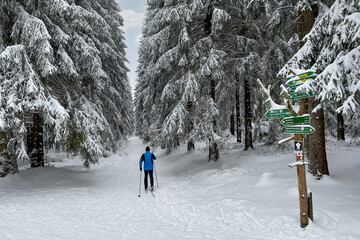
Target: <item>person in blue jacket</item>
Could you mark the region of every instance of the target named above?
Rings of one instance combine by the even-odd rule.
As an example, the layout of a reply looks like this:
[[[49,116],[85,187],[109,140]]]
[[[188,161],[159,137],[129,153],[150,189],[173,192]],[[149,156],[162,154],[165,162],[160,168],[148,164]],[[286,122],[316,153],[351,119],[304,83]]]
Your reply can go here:
[[[150,185],[151,185],[150,189],[152,192],[154,188],[153,173],[153,161],[156,160],[156,156],[152,153],[150,152],[150,148],[148,145],[146,148],[146,152],[141,156],[139,164],[140,168],[140,171],[142,171],[142,162],[144,162],[144,166],[145,178],[144,177],[145,192],[148,188],[148,183],[147,179],[149,174],[150,180]]]

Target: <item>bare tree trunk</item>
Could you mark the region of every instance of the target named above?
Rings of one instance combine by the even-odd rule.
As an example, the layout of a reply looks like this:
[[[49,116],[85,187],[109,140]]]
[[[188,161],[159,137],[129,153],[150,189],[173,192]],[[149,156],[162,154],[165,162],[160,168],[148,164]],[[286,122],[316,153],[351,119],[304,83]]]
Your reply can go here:
[[[235,135],[235,123],[234,114],[233,109],[230,115],[230,131],[232,135]]]
[[[245,123],[244,121],[245,129],[245,145],[244,150],[248,150],[249,147],[253,149],[252,132],[252,118],[251,99],[251,90],[249,84],[249,80],[245,78],[244,83],[244,98],[245,108],[244,106],[245,112]]]
[[[322,108],[315,113],[312,112],[313,110],[320,102],[319,100],[315,100],[315,98],[308,98],[308,111],[311,117],[311,125],[315,128],[315,132],[308,137],[308,142],[304,145],[308,146],[307,153],[309,164],[308,171],[319,178],[323,175],[329,175],[329,172],[326,154],[325,129],[324,116],[324,112]],[[312,11],[308,11],[300,13],[300,23],[299,27],[300,39],[303,39],[304,36],[310,32],[315,22],[315,20],[318,15],[318,5],[312,5]],[[305,43],[301,42],[301,46]]]
[[[241,126],[240,109],[240,92],[239,94],[240,88],[240,78],[238,74],[238,73],[235,75],[237,79],[237,83],[235,96],[236,100],[235,99],[236,105],[236,128],[237,142],[240,143],[241,141]]]
[[[9,158],[9,157],[6,150],[7,146],[7,142],[6,135],[4,132],[0,132],[0,177],[4,177],[9,174],[11,174],[18,173],[18,169],[17,160],[14,158]]]
[[[29,139],[28,140],[28,150],[31,162],[31,167],[40,167],[40,166],[44,167],[44,160],[43,139],[43,131],[42,122],[38,113],[34,113],[33,116],[33,123],[32,132],[27,135],[31,138]]]
[[[313,109],[319,104],[320,104],[320,100],[316,100],[313,98],[309,98],[309,111],[311,115],[311,125],[315,128],[315,132],[309,136],[309,150],[308,154],[309,166],[308,168],[309,172],[316,176],[320,179],[324,175],[329,175],[329,171],[328,166],[326,153],[325,138],[324,110],[321,107],[317,112],[313,113]]]
[[[302,40],[304,37],[304,36],[310,32],[315,22],[315,20],[318,15],[318,7],[317,5],[313,5],[310,7],[314,10],[310,11],[308,11],[302,12],[300,14],[299,34],[299,38]],[[300,46],[303,46],[304,42],[302,41],[300,42]]]
[[[212,21],[212,17],[214,9],[213,3],[212,0],[210,0],[209,3],[207,14],[205,21],[204,29],[206,34],[206,35],[211,36]],[[212,137],[213,138],[209,138],[209,161],[214,160],[212,161],[217,161],[219,158],[219,151],[217,145],[214,138]],[[213,100],[214,103],[216,103],[215,98],[215,81],[210,75],[211,80],[210,81],[210,96]],[[216,119],[213,119],[213,132],[216,133],[216,128],[217,122],[216,124]]]
[[[219,152],[217,143],[214,138],[210,138],[209,141],[209,161],[217,161],[219,158]],[[213,79],[211,79],[211,90],[210,95],[214,102],[215,102],[215,80]],[[216,128],[217,126],[216,119],[213,119],[213,130],[215,134],[216,132]]]
[[[189,115],[187,123],[189,125],[187,126],[188,134],[193,130],[193,118],[191,112],[192,114],[192,109],[193,105],[191,101],[188,101],[187,105],[188,117]],[[193,138],[189,138],[187,148],[188,152],[189,151],[195,150],[195,145],[194,140]]]
[[[342,114],[343,113],[337,113],[337,140],[341,140],[345,141],[345,131],[344,122],[344,118]]]

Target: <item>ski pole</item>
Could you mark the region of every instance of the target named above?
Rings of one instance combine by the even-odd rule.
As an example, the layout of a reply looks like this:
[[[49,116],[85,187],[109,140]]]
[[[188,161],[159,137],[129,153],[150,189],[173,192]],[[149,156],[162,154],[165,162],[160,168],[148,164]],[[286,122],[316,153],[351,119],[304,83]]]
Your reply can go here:
[[[156,169],[155,164],[155,160],[153,165],[154,165],[155,174],[157,186],[157,188],[159,188],[158,185],[158,181]]]
[[[141,183],[142,171],[140,171],[140,180],[139,189],[139,193],[138,197],[140,197],[141,187]]]

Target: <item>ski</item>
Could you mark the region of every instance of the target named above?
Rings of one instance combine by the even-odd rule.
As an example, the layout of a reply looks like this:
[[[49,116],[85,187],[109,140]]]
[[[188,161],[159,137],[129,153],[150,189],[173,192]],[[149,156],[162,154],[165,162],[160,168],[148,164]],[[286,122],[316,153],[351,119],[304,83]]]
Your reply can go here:
[[[156,198],[155,197],[155,196],[153,192],[151,192],[152,197]]]

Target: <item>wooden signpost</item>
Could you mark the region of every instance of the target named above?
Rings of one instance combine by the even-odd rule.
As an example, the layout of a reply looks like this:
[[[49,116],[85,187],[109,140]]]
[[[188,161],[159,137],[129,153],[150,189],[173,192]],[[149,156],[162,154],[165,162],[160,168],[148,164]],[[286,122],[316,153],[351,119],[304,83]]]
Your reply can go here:
[[[310,123],[310,117],[308,114],[304,114],[305,104],[305,98],[311,97],[317,94],[315,91],[305,93],[300,91],[296,92],[297,87],[301,86],[305,81],[314,81],[316,78],[315,71],[311,70],[305,71],[297,70],[298,74],[291,70],[292,76],[288,76],[286,84],[290,86],[287,90],[284,86],[281,86],[282,90],[281,95],[287,104],[281,110],[277,104],[276,109],[272,108],[271,104],[272,100],[270,94],[271,87],[269,86],[267,90],[263,85],[259,79],[258,84],[264,95],[267,99],[267,111],[265,115],[268,119],[274,119],[283,118],[281,124],[285,125],[285,132],[288,133],[294,134],[294,136],[279,142],[279,145],[289,141],[294,140],[294,144],[296,157],[296,162],[289,164],[289,167],[297,167],[297,172],[300,210],[300,223],[301,227],[306,227],[308,224],[308,217],[313,215],[312,210],[312,201],[310,197],[310,203],[308,199],[306,180],[306,172],[305,165],[308,164],[304,159],[303,136],[305,134],[312,134],[315,130],[311,125],[307,125]],[[294,100],[296,99],[300,99],[300,107],[298,112],[295,112],[290,102],[290,99]],[[316,83],[311,82],[311,86],[316,86]]]

